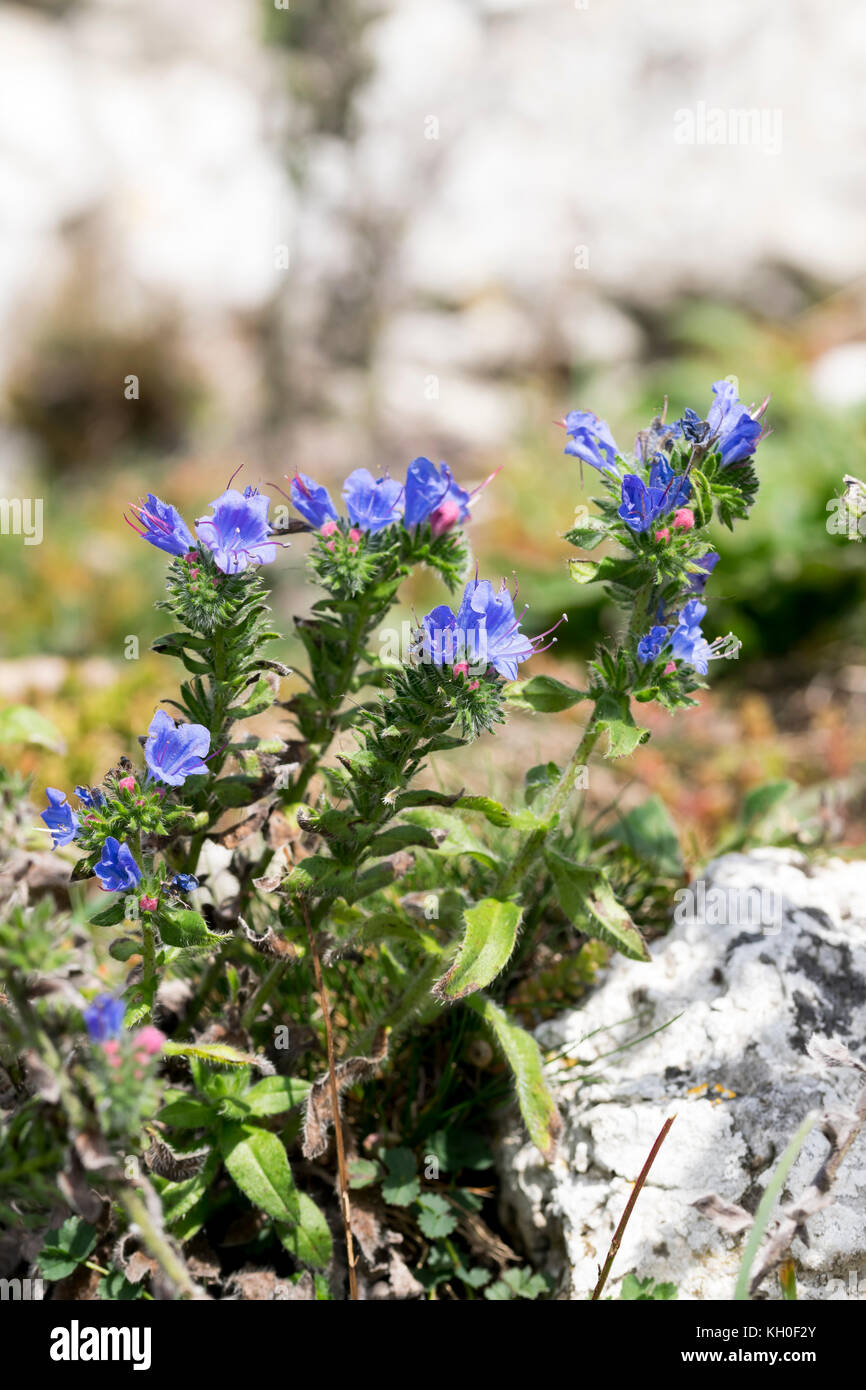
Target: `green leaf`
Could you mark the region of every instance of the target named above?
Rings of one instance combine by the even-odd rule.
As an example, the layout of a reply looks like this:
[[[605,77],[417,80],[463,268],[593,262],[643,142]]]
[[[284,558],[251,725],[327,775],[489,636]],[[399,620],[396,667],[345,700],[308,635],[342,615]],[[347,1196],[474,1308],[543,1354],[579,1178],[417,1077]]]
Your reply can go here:
[[[599,577],[600,566],[599,562],[570,559],[568,563],[568,570],[570,578],[576,583],[581,585],[593,582]]]
[[[562,1127],[562,1121],[543,1074],[542,1058],[536,1041],[527,1031],[511,1021],[501,1008],[486,996],[476,994],[465,1001],[487,1024],[503,1052],[515,1077],[518,1103],[530,1137],[545,1158],[553,1157]]]
[[[375,1160],[357,1158],[349,1159],[347,1166],[348,1170],[349,1187],[355,1189],[362,1189],[378,1182],[382,1174],[381,1166]]]
[[[575,526],[565,533],[564,539],[574,546],[590,551],[607,538],[607,528],[604,522],[599,518],[590,517],[584,524]]]
[[[180,1129],[197,1128],[213,1124],[216,1118],[213,1108],[205,1102],[185,1094],[167,1092],[166,1101],[157,1115],[158,1122]]]
[[[623,906],[617,900],[604,869],[595,865],[577,865],[553,847],[545,849],[545,862],[552,875],[562,910],[577,927],[588,936],[602,940],[630,958],[647,962],[650,958],[642,937]]]
[[[446,837],[438,846],[438,853],[452,858],[457,855],[466,854],[489,868],[498,869],[502,868],[502,861],[494,851],[480,840],[458,815],[436,809],[418,808],[404,813],[404,818],[415,824],[420,824],[432,829],[446,830]]]
[[[255,798],[255,790],[256,783],[254,778],[235,775],[220,778],[212,785],[211,791],[218,804],[223,807],[247,807]]]
[[[206,1196],[220,1163],[220,1158],[216,1149],[212,1149],[201,1171],[190,1178],[175,1183],[157,1176],[152,1179],[159,1192],[166,1221],[171,1227],[185,1220]]]
[[[253,1115],[262,1116],[282,1114],[305,1101],[312,1087],[310,1082],[297,1078],[278,1076],[267,1076],[243,1094],[242,1100]]]
[[[118,924],[125,919],[125,898],[121,896],[111,901],[108,906],[101,911],[96,913],[89,919],[90,925],[97,927],[113,926]]]
[[[640,744],[647,741],[650,736],[649,730],[638,726],[631,722],[620,719],[604,719],[598,721],[598,726],[601,731],[606,731],[608,735],[608,750],[605,756],[611,759],[629,755]]]
[[[171,907],[161,907],[157,914],[156,919],[161,939],[168,945],[176,947],[204,946],[221,942],[223,938],[209,930],[201,914],[189,908]]]
[[[532,830],[538,828],[542,823],[535,815],[525,811],[510,811],[501,802],[486,796],[462,795],[453,803],[456,809],[480,812],[491,824],[501,828],[507,827],[523,830]]]
[[[796,784],[786,778],[768,782],[751,790],[744,799],[739,820],[747,827],[751,828],[770,814],[795,788]]]
[[[631,753],[641,743],[645,742],[650,736],[649,730],[636,726],[631,715],[628,696],[609,691],[601,695],[597,702],[595,718],[599,731],[607,731],[609,744],[606,758],[617,758]]]
[[[664,1301],[676,1299],[677,1293],[677,1286],[672,1283],[661,1283],[655,1284],[652,1277],[648,1276],[641,1281],[632,1273],[628,1273],[624,1278],[620,1287],[619,1299],[626,1301]]]
[[[244,699],[241,703],[230,707],[231,716],[236,720],[248,718],[266,711],[275,703],[276,694],[271,683],[263,677],[259,677],[252,688],[248,688]]]
[[[788,1174],[798,1156],[803,1145],[819,1119],[819,1115],[811,1110],[787,1146],[766,1185],[756,1211],[753,1224],[748,1234],[742,1256],[736,1285],[733,1297],[735,1301],[749,1301],[751,1268],[768,1225],[774,1205],[783,1192]]]
[[[61,734],[51,722],[36,710],[27,706],[17,705],[0,710],[0,744],[20,744],[40,746],[59,753],[66,752],[66,744]]]
[[[629,555],[623,556],[607,555],[597,564],[595,577],[600,581],[620,586],[628,591],[633,592],[642,587],[648,577],[646,563]],[[569,561],[570,566],[581,562]]]
[[[457,1219],[448,1201],[442,1196],[436,1193],[425,1193],[419,1199],[418,1224],[423,1234],[432,1240],[445,1237],[453,1232],[457,1225]]]
[[[438,1129],[425,1142],[425,1153],[436,1159],[444,1172],[453,1175],[464,1169],[487,1169],[493,1166],[494,1158],[488,1140],[474,1130],[460,1128],[451,1122],[447,1129]]]
[[[545,764],[536,765],[528,770],[525,776],[525,785],[524,798],[528,806],[532,805],[539,797],[543,797],[545,793],[552,790],[558,783],[562,774],[561,770],[555,762],[550,761]]]
[[[507,1270],[500,1279],[484,1290],[485,1298],[495,1301],[505,1301],[517,1298],[533,1300],[548,1291],[547,1281],[540,1275],[535,1273],[528,1267]]]
[[[78,1265],[92,1253],[97,1241],[97,1229],[77,1217],[70,1217],[57,1229],[48,1232],[36,1260],[41,1273],[45,1279],[53,1281],[64,1279],[74,1272]]]
[[[142,947],[141,942],[129,937],[121,937],[111,942],[108,949],[109,954],[113,959],[123,962],[129,961],[133,955],[141,955]]]
[[[658,874],[669,877],[678,877],[683,871],[683,861],[677,833],[666,808],[658,797],[652,796],[620,817],[616,825],[609,832],[608,839],[627,846],[638,858],[652,867]]]
[[[300,1218],[300,1203],[284,1146],[276,1135],[262,1128],[245,1124],[226,1125],[221,1136],[220,1147],[226,1168],[237,1185],[252,1203],[277,1220],[296,1224]]]
[[[522,682],[517,682],[508,688],[507,693],[509,699],[517,697],[521,703],[525,703],[538,712],[545,713],[556,713],[572,707],[583,700],[589,698],[588,692],[576,689],[549,675],[538,675]]]
[[[433,994],[442,1001],[454,1001],[483,988],[493,980],[505,966],[515,947],[522,911],[516,903],[487,897],[464,912],[465,933],[454,962],[445,974],[434,985]]]
[[[275,1229],[284,1247],[303,1264],[318,1268],[326,1267],[332,1255],[332,1240],[328,1223],[317,1205],[304,1193],[299,1193],[300,1216],[296,1224],[277,1223]]]
[[[183,1056],[216,1066],[236,1067],[240,1066],[259,1065],[260,1059],[254,1054],[245,1053],[226,1044],[179,1043],[168,1040],[163,1044],[162,1053],[166,1056]]]
[[[390,827],[380,834],[374,837],[369,846],[369,850],[372,855],[383,856],[418,846],[429,849],[437,849],[436,841],[431,832],[423,826],[402,824],[397,824]]]
[[[386,1150],[382,1156],[387,1172],[382,1184],[382,1192],[386,1201],[393,1205],[408,1206],[419,1197],[421,1188],[416,1175],[416,1160],[411,1150],[402,1146],[392,1149]]]
[[[143,1285],[130,1282],[121,1271],[114,1269],[98,1281],[97,1289],[100,1299],[108,1301],[131,1301],[141,1298],[143,1294]]]

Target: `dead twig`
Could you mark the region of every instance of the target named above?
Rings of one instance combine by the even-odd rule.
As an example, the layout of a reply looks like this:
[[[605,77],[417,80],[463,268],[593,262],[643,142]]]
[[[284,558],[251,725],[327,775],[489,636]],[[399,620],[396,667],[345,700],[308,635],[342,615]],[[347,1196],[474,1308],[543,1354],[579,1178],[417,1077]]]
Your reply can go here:
[[[605,1262],[600,1272],[598,1281],[591,1296],[591,1302],[599,1300],[620,1245],[626,1228],[639,1195],[660,1149],[676,1117],[674,1114],[666,1120],[652,1147],[634,1186],[610,1245]]]
[[[329,1002],[323,979],[320,959],[305,899],[299,899],[307,935],[313,964],[316,987],[325,1023],[329,1078],[337,1159],[341,1209],[344,1227],[348,1269],[350,1301],[358,1300],[356,1263],[351,1223],[351,1212],[347,1168],[339,1104],[335,1057]]]

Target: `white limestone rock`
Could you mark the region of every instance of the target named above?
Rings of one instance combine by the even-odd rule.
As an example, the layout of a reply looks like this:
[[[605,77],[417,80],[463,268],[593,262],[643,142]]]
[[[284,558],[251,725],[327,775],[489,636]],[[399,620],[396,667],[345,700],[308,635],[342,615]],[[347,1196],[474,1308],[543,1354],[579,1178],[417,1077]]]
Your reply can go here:
[[[716,859],[704,872],[705,900],[653,947],[649,966],[617,957],[586,1005],[540,1027],[537,1035],[545,1053],[579,1060],[548,1063],[565,1124],[559,1156],[549,1168],[517,1129],[504,1138],[500,1152],[504,1209],[536,1259],[562,1277],[563,1297],[587,1299],[635,1180],[666,1117],[678,1116],[636,1205],[608,1289],[616,1298],[618,1281],[628,1272],[676,1283],[680,1299],[731,1299],[744,1239],[722,1233],[691,1205],[710,1192],[753,1211],[778,1159],[809,1111],[851,1111],[864,1077],[850,1068],[829,1070],[805,1053],[810,1037],[838,1038],[859,1058],[866,1033],[866,864],[836,860],[811,865],[791,851],[768,849]],[[866,1135],[859,1135],[841,1166],[832,1204],[809,1221],[810,1244],[794,1240],[799,1297],[810,1299],[856,1298],[866,1290]],[[815,1128],[791,1171],[784,1196],[797,1196],[808,1186],[828,1150],[827,1142]],[[755,906],[763,892],[764,927],[746,912],[749,889]],[[653,1036],[610,1057],[611,1050],[657,1029]],[[766,1297],[781,1297],[772,1278],[765,1285]]]

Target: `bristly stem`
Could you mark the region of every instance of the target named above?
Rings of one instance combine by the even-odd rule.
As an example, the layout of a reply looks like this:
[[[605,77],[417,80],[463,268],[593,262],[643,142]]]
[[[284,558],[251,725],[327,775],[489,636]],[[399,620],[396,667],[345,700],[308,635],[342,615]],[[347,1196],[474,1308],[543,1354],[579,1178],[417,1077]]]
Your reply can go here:
[[[626,1228],[639,1195],[660,1149],[676,1117],[672,1115],[665,1122],[653,1145],[635,1184],[610,1245],[604,1265],[600,1272],[598,1281],[591,1296],[591,1302],[599,1300],[620,1245]]]
[[[499,891],[500,896],[505,897],[519,888],[524,877],[534,863],[545,842],[550,829],[570,797],[578,773],[586,764],[600,735],[594,714],[586,726],[582,737],[562,775],[545,813],[545,825],[530,832],[501,883]]]
[[[197,1300],[207,1297],[192,1278],[184,1262],[173,1247],[171,1242],[152,1218],[145,1201],[140,1193],[130,1187],[119,1194],[119,1199],[126,1211],[129,1220],[138,1226],[144,1244],[160,1265],[165,1276],[176,1292],[179,1298]]]
[[[313,964],[316,987],[324,1019],[326,1036],[329,1080],[335,1138],[341,1206],[345,1235],[348,1268],[350,1300],[357,1301],[358,1297],[354,1249],[351,1225],[351,1214],[347,1168],[339,1104],[339,1096],[336,1078],[335,1056],[328,995],[325,988],[316,941],[305,900],[301,896],[299,900],[308,938]]]

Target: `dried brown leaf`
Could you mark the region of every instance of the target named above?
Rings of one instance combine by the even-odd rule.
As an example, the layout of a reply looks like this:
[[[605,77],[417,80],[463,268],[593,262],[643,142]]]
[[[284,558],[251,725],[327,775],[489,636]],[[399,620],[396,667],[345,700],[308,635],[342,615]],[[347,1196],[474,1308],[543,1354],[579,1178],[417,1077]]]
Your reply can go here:
[[[329,1132],[334,1120],[329,1075],[327,1072],[315,1081],[308,1095],[302,1146],[302,1154],[309,1159],[321,1156],[327,1149]],[[338,1095],[370,1075],[387,1055],[387,1035],[384,1029],[378,1032],[370,1057],[353,1057],[338,1062],[334,1068]]]
[[[162,1140],[151,1134],[149,1147],[144,1155],[146,1165],[155,1175],[173,1182],[179,1182],[191,1178],[200,1172],[208,1155],[208,1150],[201,1150],[190,1154],[178,1155]]]
[[[709,1194],[694,1201],[691,1205],[720,1229],[729,1234],[737,1234],[751,1227],[753,1223],[753,1216],[738,1204],[726,1201],[716,1194]]]

